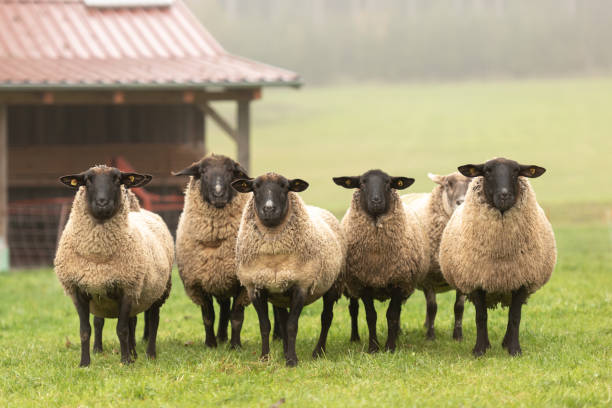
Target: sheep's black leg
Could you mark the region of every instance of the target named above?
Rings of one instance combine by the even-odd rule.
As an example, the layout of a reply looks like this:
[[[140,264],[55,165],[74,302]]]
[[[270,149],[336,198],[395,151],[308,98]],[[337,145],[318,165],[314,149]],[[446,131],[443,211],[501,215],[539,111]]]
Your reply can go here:
[[[238,303],[238,296],[236,296],[233,301],[231,313],[231,327],[232,331],[231,334],[230,347],[233,349],[237,349],[241,347],[241,341],[240,336],[244,318],[244,306]]]
[[[513,356],[522,354],[522,352],[519,341],[519,329],[521,317],[522,306],[526,301],[528,293],[526,287],[522,287],[519,289],[512,292],[512,301],[509,309],[507,329],[502,346],[507,349],[509,354]]]
[[[317,358],[325,353],[326,343],[328,332],[332,322],[333,318],[333,311],[334,303],[338,298],[337,294],[329,291],[323,296],[323,309],[321,315],[321,330],[319,339],[317,344],[313,352],[313,358]]]
[[[366,315],[366,320],[368,325],[369,335],[369,343],[368,352],[373,353],[379,351],[380,347],[377,337],[376,327],[377,319],[377,314],[374,305],[373,298],[369,295],[364,295],[361,297],[364,304]]]
[[[149,358],[154,359],[156,358],[156,340],[159,324],[160,304],[154,304],[148,309],[149,315],[148,336],[148,340],[146,353]]]
[[[77,289],[73,301],[78,313],[80,324],[81,355],[80,366],[82,367],[86,367],[90,365],[90,345],[91,327],[89,319],[89,297]]]
[[[287,352],[285,353],[286,363],[287,367],[293,367],[297,366],[298,360],[295,348],[296,348],[296,340],[298,329],[298,321],[305,302],[305,291],[298,287],[294,287],[291,298],[291,305],[287,321],[286,329],[287,333]]]
[[[426,336],[427,340],[434,340],[435,336],[434,325],[437,312],[437,308],[436,295],[435,291],[431,288],[424,288],[423,290],[426,300],[426,319],[425,324],[427,331]]]
[[[349,311],[351,319],[351,333],[350,342],[359,342],[360,338],[358,328],[358,321],[359,305],[358,298],[354,298],[350,297],[349,300]]]
[[[388,336],[385,349],[392,352],[395,351],[397,338],[399,333],[400,323],[401,306],[404,299],[400,290],[395,288],[392,292],[390,303],[386,313],[388,328]]]
[[[150,314],[149,310],[146,310],[144,314],[144,323],[143,336],[142,338],[144,342],[147,342],[149,337],[149,324]]]
[[[272,339],[275,340],[283,340],[284,338],[282,332],[281,326],[279,321],[279,317],[277,313],[277,309],[273,307],[273,318],[274,316],[273,330]]]
[[[453,335],[453,339],[460,341],[463,339],[462,330],[462,324],[464,309],[465,295],[458,291],[456,291],[456,298],[454,306],[454,315],[455,317]]]
[[[215,314],[212,299],[210,295],[202,295],[202,301],[203,303],[201,307],[202,317],[205,328],[205,346],[213,348],[217,347],[217,342],[215,336],[214,330],[214,326]]]
[[[94,338],[93,353],[103,353],[102,337],[103,329],[105,321],[104,318],[94,316],[93,323],[94,321]]]
[[[137,358],[136,345],[135,335],[137,322],[137,317],[135,316],[130,318],[129,323],[130,334],[129,337],[129,349],[132,356],[135,360]]]
[[[129,343],[130,331],[130,323],[131,301],[128,296],[124,295],[119,299],[119,312],[116,332],[119,339],[121,352],[121,362],[124,364],[130,364],[133,362],[130,355]]]
[[[217,298],[217,301],[220,307],[219,320],[218,324],[217,337],[217,342],[223,343],[228,340],[228,326],[230,318],[230,308],[231,298],[223,299]]]
[[[268,312],[267,294],[265,290],[255,290],[251,299],[258,316],[260,331],[262,342],[262,347],[261,360],[268,360],[269,356],[270,346],[269,348],[270,323]]]
[[[286,308],[278,307],[274,306],[274,315],[278,320],[278,326],[283,345],[283,351],[286,356],[287,353],[287,327],[288,311]]]
[[[475,307],[476,315],[475,319],[477,330],[477,338],[473,353],[475,357],[485,355],[486,349],[490,348],[490,344],[488,336],[487,321],[486,291],[479,289],[473,293],[473,302]]]

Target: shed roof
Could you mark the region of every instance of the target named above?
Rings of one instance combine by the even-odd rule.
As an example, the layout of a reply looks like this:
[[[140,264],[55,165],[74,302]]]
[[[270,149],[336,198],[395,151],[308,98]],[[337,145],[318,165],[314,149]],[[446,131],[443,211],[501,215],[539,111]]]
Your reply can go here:
[[[169,5],[159,6],[131,1],[131,7],[102,7],[88,6],[92,1],[74,0],[0,0],[0,89],[107,88],[195,88],[206,86],[238,87],[279,85],[284,86],[299,86],[301,80],[296,73],[230,54],[212,37],[181,0],[168,1]]]

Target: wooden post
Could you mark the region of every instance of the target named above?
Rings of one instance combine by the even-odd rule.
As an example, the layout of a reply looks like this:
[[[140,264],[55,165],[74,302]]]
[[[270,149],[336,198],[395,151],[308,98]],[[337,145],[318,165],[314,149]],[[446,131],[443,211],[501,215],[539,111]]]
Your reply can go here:
[[[0,272],[8,270],[10,266],[8,240],[8,155],[8,113],[6,105],[0,105]]]
[[[238,158],[239,163],[245,168],[250,175],[251,168],[250,167],[250,101],[246,100],[239,100],[237,103],[237,136]]]

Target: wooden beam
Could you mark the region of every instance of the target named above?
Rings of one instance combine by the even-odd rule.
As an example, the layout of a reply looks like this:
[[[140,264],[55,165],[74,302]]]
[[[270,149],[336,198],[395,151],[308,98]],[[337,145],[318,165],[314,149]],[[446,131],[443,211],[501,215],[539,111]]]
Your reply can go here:
[[[7,271],[10,265],[9,258],[8,235],[8,161],[9,157],[8,150],[8,111],[6,105],[0,105],[0,271]]]
[[[238,159],[239,163],[246,169],[249,174],[251,170],[250,165],[250,101],[238,101],[237,106],[237,133]]]
[[[225,131],[231,139],[237,142],[238,140],[238,134],[236,130],[232,128],[230,124],[217,112],[209,105],[209,104],[206,103],[198,105],[202,111],[217,123],[219,127]]]
[[[173,90],[155,90],[145,91],[120,89],[112,91],[103,90],[65,91],[60,90],[54,91],[0,91],[0,104],[17,105],[29,105],[50,104],[63,105],[86,104],[94,105],[101,104],[201,104],[212,101],[231,100],[252,100],[258,98],[261,94],[261,88],[225,90],[217,92],[198,90],[179,91]]]

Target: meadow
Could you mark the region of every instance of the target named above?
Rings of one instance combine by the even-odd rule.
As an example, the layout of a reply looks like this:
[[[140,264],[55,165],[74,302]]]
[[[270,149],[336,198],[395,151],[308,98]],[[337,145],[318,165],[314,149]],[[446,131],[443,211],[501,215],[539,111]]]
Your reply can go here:
[[[512,359],[500,345],[506,325],[507,310],[497,309],[488,315],[492,347],[484,358],[474,359],[470,353],[475,341],[474,308],[466,302],[463,343],[451,340],[453,293],[438,295],[437,338],[432,342],[425,340],[425,301],[421,292],[415,292],[402,309],[402,331],[396,353],[367,354],[367,330],[362,307],[360,318],[361,343],[349,343],[350,325],[346,299],[337,303],[325,358],[313,361],[310,355],[319,333],[320,300],[303,310],[296,347],[301,364],[295,369],[285,369],[281,343],[274,342],[270,362],[259,362],[260,340],[256,315],[252,307],[246,310],[242,350],[233,352],[223,345],[213,350],[203,348],[204,332],[199,310],[186,296],[175,270],[172,294],[161,312],[157,361],[147,360],[143,342],[138,343],[139,360],[129,367],[120,365],[114,320],[106,322],[103,354],[93,355],[90,368],[78,368],[80,354],[78,320],[71,301],[64,295],[51,269],[12,272],[0,276],[0,406],[256,406],[260,407],[421,406],[612,406],[612,189],[609,181],[612,126],[612,78],[382,85],[368,84],[267,91],[253,109],[253,176],[269,170],[310,181],[310,188],[302,195],[307,202],[330,209],[340,218],[348,205],[351,193],[332,184],[331,176],[355,175],[374,167],[418,180],[408,191],[429,191],[432,187],[426,172],[448,173],[460,165],[501,155],[548,168],[547,173],[532,183],[555,228],[559,254],[557,267],[549,283],[532,297],[523,311],[520,337],[524,355]],[[211,124],[208,145],[211,151],[233,154],[234,146]],[[385,304],[378,303],[378,339],[386,339]],[[222,105],[221,110],[230,116],[234,108]],[[136,331],[142,332],[142,318]]]

